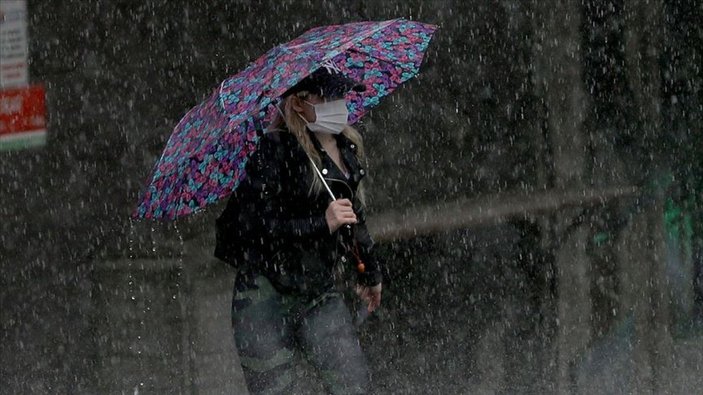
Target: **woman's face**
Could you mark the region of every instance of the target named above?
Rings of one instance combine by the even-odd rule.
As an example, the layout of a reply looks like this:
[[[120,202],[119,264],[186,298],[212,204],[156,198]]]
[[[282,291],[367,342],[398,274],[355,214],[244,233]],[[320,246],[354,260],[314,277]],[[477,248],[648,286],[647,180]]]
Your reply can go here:
[[[315,111],[313,105],[318,104],[324,102],[324,99],[318,95],[314,94],[310,94],[303,98],[297,98],[293,103],[293,109],[297,112],[310,123],[317,121]]]

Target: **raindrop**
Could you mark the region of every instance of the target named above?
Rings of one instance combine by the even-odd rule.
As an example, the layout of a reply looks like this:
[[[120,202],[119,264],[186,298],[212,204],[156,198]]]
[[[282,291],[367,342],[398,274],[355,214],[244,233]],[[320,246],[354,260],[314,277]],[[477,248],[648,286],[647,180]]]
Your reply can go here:
[[[154,235],[155,234],[155,230],[153,226],[151,228],[151,251],[154,253],[156,253],[156,243]]]

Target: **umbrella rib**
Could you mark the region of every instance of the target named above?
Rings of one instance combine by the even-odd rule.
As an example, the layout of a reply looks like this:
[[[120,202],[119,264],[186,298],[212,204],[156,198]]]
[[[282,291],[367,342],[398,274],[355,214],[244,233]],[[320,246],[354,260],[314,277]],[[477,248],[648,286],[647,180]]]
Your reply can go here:
[[[224,101],[224,97],[222,93],[222,91],[224,87],[224,85],[227,80],[225,80],[221,82],[218,92],[218,101],[220,105],[220,106],[223,110],[225,108]]]
[[[355,52],[361,54],[369,56],[369,57],[386,63],[390,65],[395,67],[399,67],[396,62],[391,61],[387,59],[370,55],[367,53],[354,48],[350,48],[346,50],[348,51]]]

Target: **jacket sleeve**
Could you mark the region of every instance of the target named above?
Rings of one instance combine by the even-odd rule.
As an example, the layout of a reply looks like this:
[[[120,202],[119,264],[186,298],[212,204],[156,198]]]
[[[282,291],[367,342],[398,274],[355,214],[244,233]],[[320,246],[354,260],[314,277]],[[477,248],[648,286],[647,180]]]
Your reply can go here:
[[[271,238],[282,238],[293,239],[329,235],[328,227],[323,213],[308,217],[293,218],[289,216],[288,201],[284,195],[284,176],[281,171],[285,164],[285,148],[281,146],[280,142],[270,137],[265,135],[260,143],[259,149],[255,152],[247,166],[247,177],[242,185],[240,194],[245,202],[246,221],[250,224],[251,228],[260,235],[262,239]]]
[[[366,219],[363,207],[359,205],[357,211],[357,218],[358,222],[355,226],[355,237],[359,250],[360,257],[365,267],[364,273],[358,273],[358,280],[359,284],[369,286],[374,286],[382,282],[382,273],[381,269],[382,263],[373,250],[374,242],[368,231],[366,224]]]

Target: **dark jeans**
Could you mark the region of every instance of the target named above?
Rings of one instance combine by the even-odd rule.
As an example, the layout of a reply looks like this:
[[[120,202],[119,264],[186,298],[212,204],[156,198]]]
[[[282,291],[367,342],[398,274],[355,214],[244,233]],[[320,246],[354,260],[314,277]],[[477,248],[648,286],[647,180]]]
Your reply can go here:
[[[265,277],[258,275],[236,283],[233,300],[232,315],[235,341],[248,388],[251,394],[276,393],[288,393],[295,379],[296,353],[300,352],[318,370],[327,390],[334,394],[357,394],[366,393],[369,383],[368,369],[353,326],[350,314],[339,292],[326,292],[316,297],[280,294]]]

